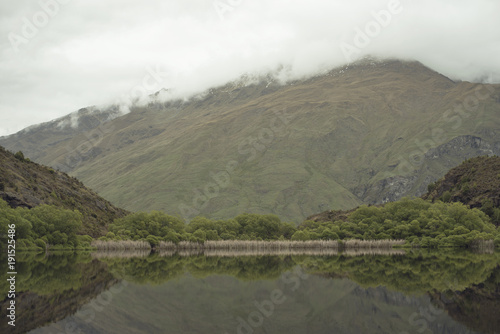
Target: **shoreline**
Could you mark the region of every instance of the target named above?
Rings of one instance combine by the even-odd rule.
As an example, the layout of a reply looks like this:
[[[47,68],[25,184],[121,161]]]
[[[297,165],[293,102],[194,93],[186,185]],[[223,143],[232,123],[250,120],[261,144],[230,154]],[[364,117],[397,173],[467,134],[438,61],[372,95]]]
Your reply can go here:
[[[272,254],[295,255],[303,254],[318,255],[326,255],[330,254],[335,255],[350,250],[378,251],[383,250],[392,250],[395,246],[399,247],[403,246],[406,242],[405,240],[355,240],[339,241],[335,240],[281,241],[228,240],[218,241],[206,241],[203,243],[182,241],[177,244],[170,242],[161,241],[158,245],[152,246],[148,243],[144,241],[106,241],[94,240],[91,245],[97,252],[116,251],[130,251],[139,250],[161,253],[201,253],[207,256],[232,253],[237,254],[254,254],[259,255]]]

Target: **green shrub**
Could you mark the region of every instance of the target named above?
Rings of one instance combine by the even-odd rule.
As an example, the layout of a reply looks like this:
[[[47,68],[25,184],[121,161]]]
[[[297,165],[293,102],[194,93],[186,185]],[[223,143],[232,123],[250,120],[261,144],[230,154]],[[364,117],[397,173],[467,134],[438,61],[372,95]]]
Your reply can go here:
[[[451,192],[449,191],[445,191],[440,198],[443,202],[447,203],[450,202],[451,198]]]
[[[226,240],[232,240],[237,239],[236,235],[232,233],[225,233],[227,232],[220,234],[221,239]]]
[[[23,250],[34,250],[38,249],[37,245],[31,240],[27,239],[18,239],[16,242],[16,249]]]
[[[463,194],[466,195],[468,195],[470,191],[470,188],[468,183],[464,183],[462,186],[462,190],[461,188]]]
[[[493,210],[493,214],[491,215],[492,223],[497,224],[495,225],[500,225],[500,208],[496,208],[494,209]]]
[[[35,240],[35,245],[43,250],[47,249],[46,248],[46,244],[45,241],[39,238]]]
[[[308,231],[296,231],[292,236],[291,240],[296,241],[304,241],[311,240],[310,235]]]
[[[147,236],[146,240],[151,246],[152,247],[157,247],[155,246],[159,245],[160,241],[158,238],[158,237],[152,235],[148,235],[150,236]]]
[[[14,156],[17,159],[21,161],[24,161],[25,159],[24,155],[22,151],[19,151],[15,153]]]
[[[210,230],[206,231],[206,240],[218,240],[220,239],[216,230]]]
[[[169,241],[174,243],[177,244],[180,242],[180,236],[176,233],[172,231],[171,231],[164,237],[164,241]]]
[[[200,229],[196,230],[193,234],[193,236],[200,240],[206,240],[206,232]]]
[[[93,240],[93,238],[91,236],[87,235],[79,235],[77,236],[78,242],[79,243],[86,243],[90,244]]]

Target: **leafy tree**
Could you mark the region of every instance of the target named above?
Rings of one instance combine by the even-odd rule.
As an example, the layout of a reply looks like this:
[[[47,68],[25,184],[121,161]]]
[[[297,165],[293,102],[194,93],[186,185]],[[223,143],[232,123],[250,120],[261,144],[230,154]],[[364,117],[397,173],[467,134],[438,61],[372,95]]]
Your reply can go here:
[[[291,239],[294,241],[303,241],[310,240],[310,233],[306,230],[307,231],[299,230],[294,233]]]
[[[24,161],[25,159],[24,155],[22,151],[19,151],[15,153],[14,156],[17,159],[21,161]]]
[[[451,198],[451,193],[450,191],[446,191],[442,194],[441,199],[444,203],[450,202]]]
[[[462,203],[445,203],[440,201],[433,203],[420,199],[413,199],[405,198],[399,201],[389,203],[379,208],[367,206],[362,206],[350,215],[347,222],[317,222],[307,221],[298,226],[298,231],[308,232],[309,239],[322,239],[335,238],[335,234],[341,239],[363,239],[367,240],[386,239],[406,239],[410,244],[425,247],[471,247],[479,240],[493,240],[500,234],[498,230],[491,222],[488,216],[483,212],[477,209],[470,209]],[[293,236],[291,240],[301,240],[306,237],[300,233]]]

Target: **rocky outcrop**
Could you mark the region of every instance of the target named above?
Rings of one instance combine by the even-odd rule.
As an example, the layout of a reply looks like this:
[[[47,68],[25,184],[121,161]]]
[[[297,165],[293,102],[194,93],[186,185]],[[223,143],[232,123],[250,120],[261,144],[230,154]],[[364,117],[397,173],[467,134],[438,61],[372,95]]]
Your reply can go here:
[[[0,192],[0,198],[7,202],[12,208],[22,207],[27,208],[31,208],[34,206],[20,196],[14,193],[8,192]],[[37,200],[39,199],[33,198],[39,202],[41,202]]]
[[[405,196],[420,196],[427,192],[429,184],[434,182],[443,176],[447,171],[461,163],[462,161],[479,156],[485,156],[500,155],[500,142],[494,139],[496,134],[490,131],[488,139],[470,135],[456,137],[448,142],[431,149],[426,152],[423,156],[423,161],[418,168],[411,171],[409,175],[403,176],[398,175],[385,178],[371,185],[365,186],[365,190],[361,193],[361,198],[365,203],[377,204],[391,201],[395,201]]]

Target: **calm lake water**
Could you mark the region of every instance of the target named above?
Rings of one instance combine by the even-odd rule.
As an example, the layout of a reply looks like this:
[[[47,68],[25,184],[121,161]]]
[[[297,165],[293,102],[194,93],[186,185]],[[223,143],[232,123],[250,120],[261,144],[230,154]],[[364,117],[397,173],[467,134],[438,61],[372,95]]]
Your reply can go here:
[[[365,255],[345,254],[325,256],[282,255],[250,256],[217,256],[166,254],[118,254],[61,253],[49,255],[26,253],[18,255],[16,290],[16,328],[9,326],[4,315],[0,328],[1,333],[53,334],[58,333],[314,333],[500,333],[500,253],[483,254],[461,251],[407,251],[405,255]],[[2,295],[6,296],[8,286],[2,281]],[[5,316],[8,299],[3,299],[2,310]],[[4,259],[0,269],[7,273]]]

